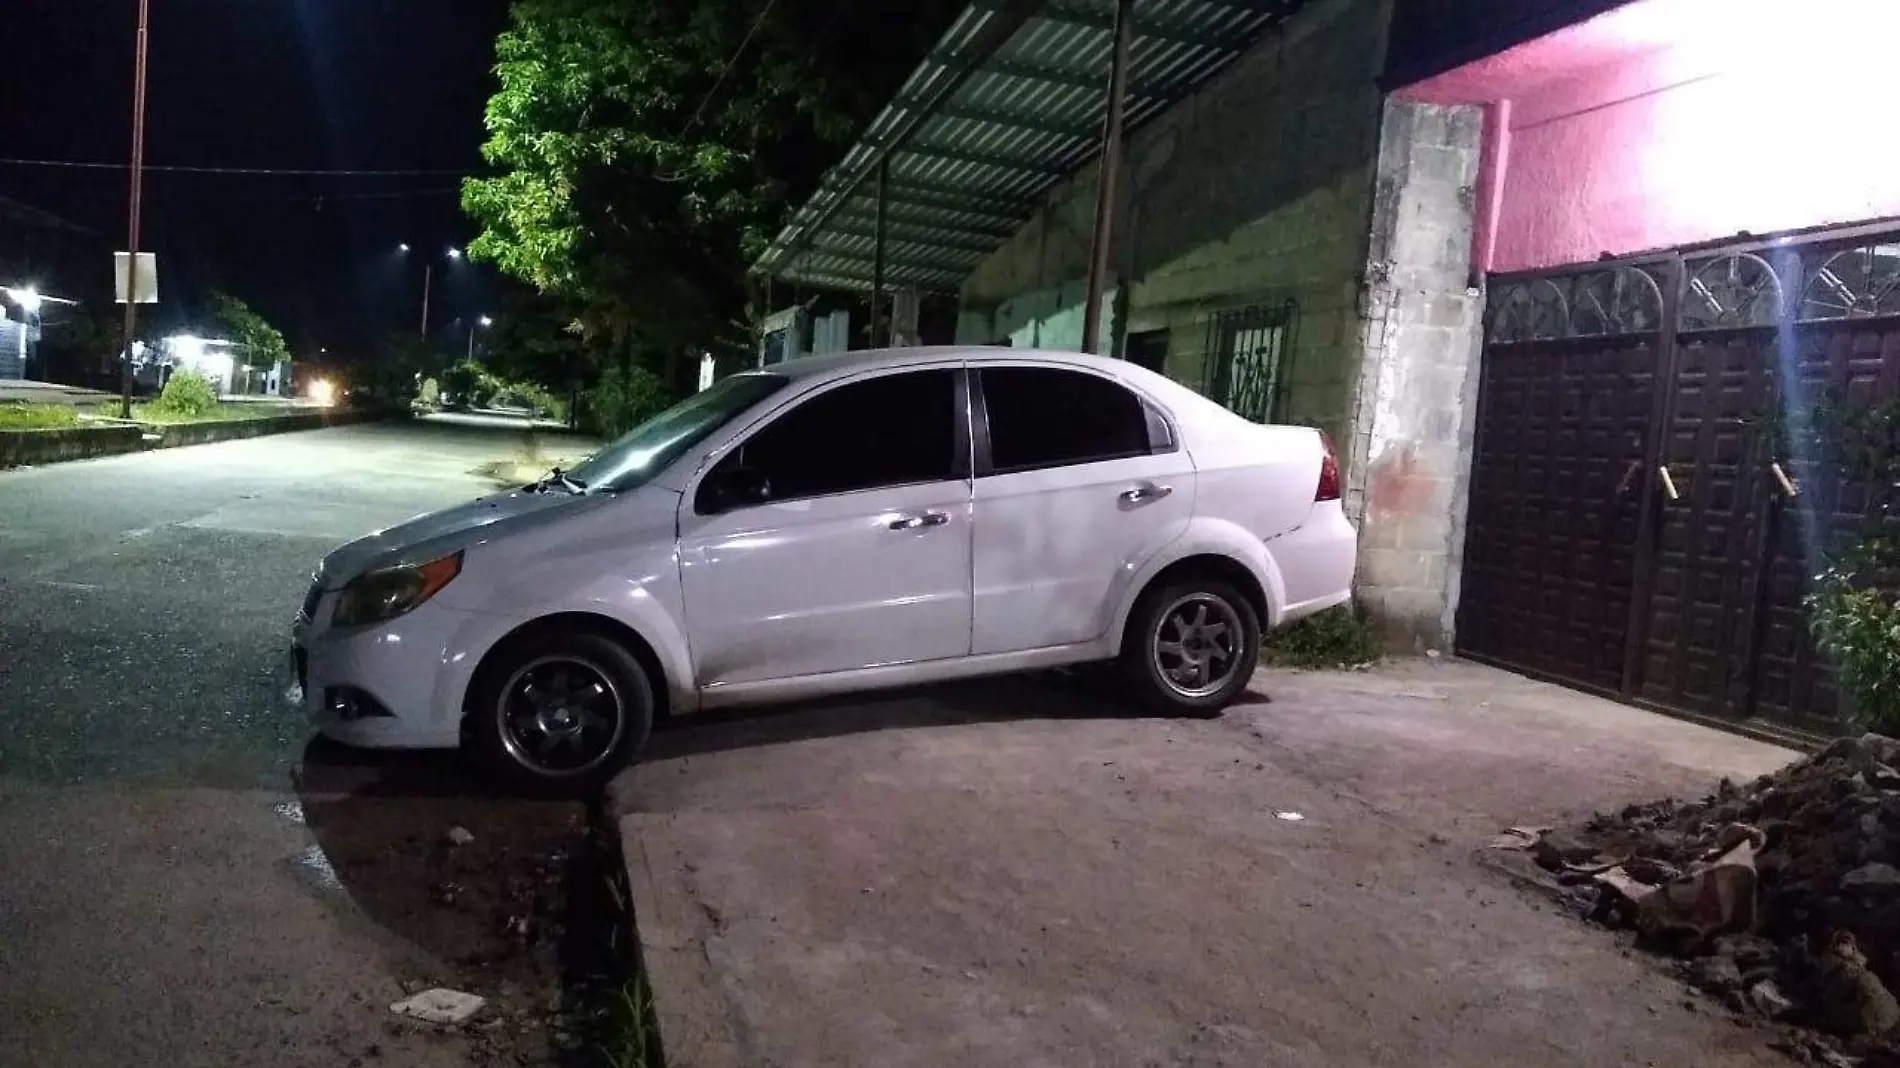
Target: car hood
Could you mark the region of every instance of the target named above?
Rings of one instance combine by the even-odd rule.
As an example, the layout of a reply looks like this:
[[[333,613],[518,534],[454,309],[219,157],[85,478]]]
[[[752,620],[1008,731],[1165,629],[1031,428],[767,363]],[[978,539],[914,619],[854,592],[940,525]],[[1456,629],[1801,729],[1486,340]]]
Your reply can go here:
[[[325,589],[336,589],[368,571],[426,561],[463,548],[504,537],[550,522],[574,509],[596,507],[610,499],[603,495],[585,496],[556,491],[540,492],[521,490],[481,497],[467,503],[419,516],[348,543],[325,556],[318,577]]]

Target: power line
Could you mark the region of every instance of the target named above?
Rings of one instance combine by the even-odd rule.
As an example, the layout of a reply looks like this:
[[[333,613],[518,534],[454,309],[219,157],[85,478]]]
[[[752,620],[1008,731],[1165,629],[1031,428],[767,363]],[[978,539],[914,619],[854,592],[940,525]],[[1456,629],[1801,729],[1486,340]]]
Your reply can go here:
[[[465,177],[472,176],[469,171],[446,169],[321,169],[148,165],[141,169],[151,172],[227,175],[324,177],[397,177],[444,176]],[[38,159],[0,158],[0,165],[77,169],[126,171],[130,164],[122,163]]]
[[[714,84],[703,98],[679,136],[681,140],[697,126],[707,105],[712,101],[738,61],[759,31],[777,0],[767,0],[738,46],[723,66]]]

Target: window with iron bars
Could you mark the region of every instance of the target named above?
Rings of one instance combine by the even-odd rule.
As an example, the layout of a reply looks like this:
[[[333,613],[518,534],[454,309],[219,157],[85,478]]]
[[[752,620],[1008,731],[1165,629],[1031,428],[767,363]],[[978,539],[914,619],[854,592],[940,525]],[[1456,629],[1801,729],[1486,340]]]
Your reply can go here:
[[[1284,393],[1283,373],[1293,339],[1297,313],[1297,303],[1290,300],[1283,303],[1252,305],[1220,311],[1209,322],[1203,362],[1203,391],[1205,395],[1247,419],[1264,424],[1283,417]]]

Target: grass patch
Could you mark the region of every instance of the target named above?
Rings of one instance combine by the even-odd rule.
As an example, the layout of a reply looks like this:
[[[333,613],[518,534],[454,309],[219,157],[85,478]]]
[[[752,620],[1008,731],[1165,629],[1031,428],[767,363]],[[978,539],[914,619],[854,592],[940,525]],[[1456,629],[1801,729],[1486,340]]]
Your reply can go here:
[[[0,430],[39,429],[62,429],[74,427],[78,422],[76,408],[65,405],[30,403],[0,403]]]
[[[608,1036],[598,1049],[605,1063],[613,1068],[660,1068],[656,1055],[658,1047],[652,1025],[653,1007],[651,993],[643,977],[637,974],[627,979],[606,1008],[607,1015],[605,1031]]]
[[[169,409],[157,404],[133,404],[132,417],[138,422],[156,425],[170,425],[247,420],[296,413],[292,410],[266,404],[239,403],[221,404],[211,409],[197,412],[183,412]],[[115,405],[102,413],[116,416],[117,409]]]
[[[1349,668],[1377,661],[1382,655],[1381,641],[1373,624],[1352,606],[1342,606],[1317,614],[1269,635],[1263,643],[1263,654],[1272,666],[1308,669],[1330,669]]]

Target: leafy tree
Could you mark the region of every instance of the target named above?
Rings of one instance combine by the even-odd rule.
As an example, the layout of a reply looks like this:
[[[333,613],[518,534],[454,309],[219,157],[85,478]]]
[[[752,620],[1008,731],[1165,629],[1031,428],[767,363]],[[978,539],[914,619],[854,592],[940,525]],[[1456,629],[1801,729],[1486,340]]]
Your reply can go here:
[[[568,391],[592,380],[607,347],[600,338],[589,336],[573,303],[518,286],[505,295],[488,336],[483,361],[498,377],[514,381],[535,383],[556,391]]]
[[[624,357],[658,368],[668,388],[684,387],[692,351],[739,349],[749,344],[744,269],[854,135],[872,118],[962,1],[921,0],[895,20],[878,5],[720,0],[515,0],[510,28],[497,41],[499,89],[487,106],[485,157],[501,173],[464,184],[463,207],[484,227],[469,253],[571,304],[581,333],[617,368]]]
[[[222,332],[237,345],[245,363],[254,368],[267,369],[291,358],[286,339],[278,330],[241,300],[224,293],[213,293],[210,298],[211,311]]]
[[[437,375],[446,366],[446,361],[412,331],[400,331],[387,336],[369,351],[345,357],[337,361],[342,377],[351,389],[376,401],[397,405],[406,404],[416,396],[424,379]]]
[[[448,395],[448,407],[457,410],[486,407],[499,389],[499,382],[479,363],[465,359],[442,372],[438,380],[442,392]]]
[[[83,304],[66,306],[50,305],[43,311],[41,346],[49,376],[57,380],[84,382],[109,382],[116,374],[119,365],[123,323],[110,307]]]

